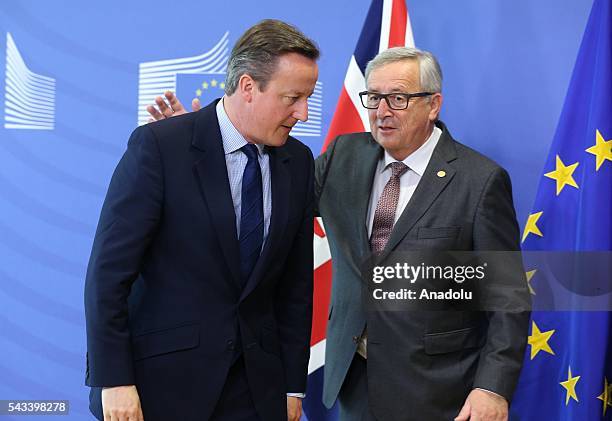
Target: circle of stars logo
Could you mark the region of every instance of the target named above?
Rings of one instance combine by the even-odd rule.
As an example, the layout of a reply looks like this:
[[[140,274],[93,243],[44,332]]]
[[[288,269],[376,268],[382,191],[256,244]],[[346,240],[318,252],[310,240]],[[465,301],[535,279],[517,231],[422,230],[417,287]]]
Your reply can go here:
[[[200,88],[196,89],[195,93],[197,98],[199,99],[206,90],[213,89],[219,89],[223,91],[225,87],[225,83],[222,81],[220,82],[213,78],[214,79],[206,81],[208,80],[203,81]]]

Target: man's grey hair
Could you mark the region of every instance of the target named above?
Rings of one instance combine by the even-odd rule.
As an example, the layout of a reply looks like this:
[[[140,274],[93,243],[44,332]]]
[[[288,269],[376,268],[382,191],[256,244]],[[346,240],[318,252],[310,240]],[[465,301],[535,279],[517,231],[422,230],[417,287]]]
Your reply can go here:
[[[259,88],[264,91],[276,68],[279,59],[283,54],[296,53],[316,61],[321,53],[315,43],[294,26],[278,20],[266,19],[248,29],[235,44],[231,53],[228,63],[224,90],[227,95],[231,95],[236,91],[240,77],[246,73],[258,83]]]
[[[439,63],[432,53],[411,47],[394,47],[381,52],[368,63],[366,68],[365,75],[366,83],[372,71],[385,65],[406,60],[418,60],[419,64],[421,90],[425,92],[440,93],[442,89],[442,72]]]

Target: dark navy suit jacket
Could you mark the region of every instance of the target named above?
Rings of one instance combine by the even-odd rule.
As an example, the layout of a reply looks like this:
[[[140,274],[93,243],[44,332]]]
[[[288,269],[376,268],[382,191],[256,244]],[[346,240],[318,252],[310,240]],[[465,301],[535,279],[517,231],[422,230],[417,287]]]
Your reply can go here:
[[[96,417],[101,418],[100,387],[136,384],[146,420],[206,420],[212,412],[237,353],[243,353],[254,403],[261,418],[267,420],[286,420],[286,392],[305,392],[309,351],[312,300],[313,158],[308,148],[291,137],[284,146],[266,149],[270,157],[272,200],[270,232],[259,260],[245,287],[241,286],[235,216],[214,102],[202,110],[139,127],[133,132],[126,151],[114,172],[102,210],[89,263],[85,288],[85,304],[87,324],[87,385],[92,387],[90,408]]]

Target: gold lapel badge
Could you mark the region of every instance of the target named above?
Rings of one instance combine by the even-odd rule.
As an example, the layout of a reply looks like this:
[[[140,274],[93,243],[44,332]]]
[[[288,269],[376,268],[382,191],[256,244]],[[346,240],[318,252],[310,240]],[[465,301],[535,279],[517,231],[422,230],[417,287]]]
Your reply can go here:
[[[441,170],[437,172],[437,176],[440,178],[442,178],[446,176],[446,172],[442,170]]]

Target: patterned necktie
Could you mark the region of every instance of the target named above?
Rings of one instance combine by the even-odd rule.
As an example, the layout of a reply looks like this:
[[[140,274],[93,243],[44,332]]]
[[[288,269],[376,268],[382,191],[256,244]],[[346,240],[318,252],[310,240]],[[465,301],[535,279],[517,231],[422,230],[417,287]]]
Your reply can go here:
[[[381,253],[384,249],[390,237],[394,223],[396,210],[398,203],[400,191],[400,177],[410,168],[402,162],[392,162],[391,165],[392,174],[383,191],[378,201],[374,216],[370,241],[370,245],[371,251],[375,254]]]
[[[258,159],[258,148],[253,144],[248,144],[240,149],[247,156],[248,160],[244,171],[242,180],[241,203],[240,236],[239,240],[240,258],[240,263],[243,285],[245,285],[259,257],[263,242],[264,224],[262,178],[261,171]]]
[[[410,168],[401,162],[392,162],[391,165],[392,174],[383,191],[378,201],[374,216],[370,241],[370,245],[371,251],[375,254],[381,253],[384,249],[390,237],[394,223],[396,210],[399,199],[400,187],[400,177]],[[367,324],[361,336],[353,338],[357,345],[357,353],[367,360]]]

